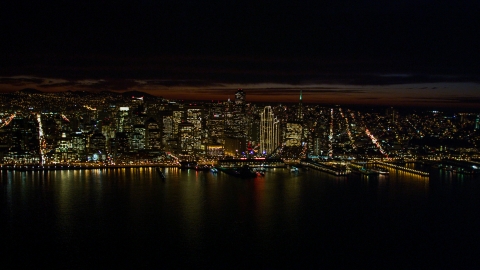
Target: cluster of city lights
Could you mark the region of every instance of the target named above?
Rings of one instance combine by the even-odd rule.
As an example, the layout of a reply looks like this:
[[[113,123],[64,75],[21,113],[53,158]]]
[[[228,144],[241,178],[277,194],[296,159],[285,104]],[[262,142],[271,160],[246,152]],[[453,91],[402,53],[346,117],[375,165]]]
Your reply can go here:
[[[334,112],[332,107],[331,111],[330,124],[329,137],[328,135],[329,141],[329,150],[328,154],[331,159],[333,156],[333,128],[334,116],[333,114]]]
[[[374,134],[371,134],[369,130],[366,127],[365,131],[368,137],[371,139],[372,143],[376,145],[376,146],[382,154],[388,157],[388,154],[384,151],[382,147],[378,141],[373,135]]]
[[[9,125],[12,120],[13,120],[16,116],[15,112],[14,114],[12,114],[7,118],[5,119],[7,120],[2,120],[0,123],[0,128],[2,128]]]

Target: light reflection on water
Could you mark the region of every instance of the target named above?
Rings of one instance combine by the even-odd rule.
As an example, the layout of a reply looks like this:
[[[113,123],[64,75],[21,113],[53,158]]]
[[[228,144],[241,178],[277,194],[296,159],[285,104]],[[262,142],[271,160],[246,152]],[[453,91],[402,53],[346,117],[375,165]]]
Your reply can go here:
[[[448,236],[445,232],[446,228],[460,226],[470,233],[468,239],[480,236],[474,229],[480,224],[480,219],[472,219],[479,208],[480,181],[471,177],[448,174],[442,171],[428,178],[401,171],[390,170],[390,176],[371,177],[361,176],[337,177],[313,170],[291,173],[286,169],[269,169],[265,176],[254,179],[238,179],[222,173],[200,172],[175,168],[163,168],[167,180],[162,180],[155,168],[110,169],[28,172],[3,171],[0,179],[3,193],[1,218],[8,226],[3,231],[5,242],[9,248],[4,254],[22,252],[40,254],[30,262],[52,266],[88,267],[100,263],[107,265],[120,261],[129,266],[155,266],[163,261],[168,263],[177,262],[181,266],[204,265],[231,266],[230,256],[238,267],[268,266],[324,265],[332,260],[341,260],[345,251],[353,258],[362,258],[368,264],[370,256],[381,256],[386,262],[394,261],[404,266],[412,266],[417,255],[410,254],[428,249],[426,257],[444,253],[454,246],[462,244],[467,237],[458,233]],[[469,256],[468,250],[463,250],[462,260]],[[155,249],[144,249],[152,244]]]

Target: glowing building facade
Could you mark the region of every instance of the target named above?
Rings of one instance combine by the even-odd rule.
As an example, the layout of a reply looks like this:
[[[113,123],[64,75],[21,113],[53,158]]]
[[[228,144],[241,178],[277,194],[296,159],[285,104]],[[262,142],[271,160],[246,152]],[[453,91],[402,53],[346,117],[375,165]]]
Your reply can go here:
[[[279,142],[279,123],[275,117],[272,110],[271,106],[266,106],[260,116],[260,151],[262,155],[267,155],[271,154],[275,151],[278,146]]]

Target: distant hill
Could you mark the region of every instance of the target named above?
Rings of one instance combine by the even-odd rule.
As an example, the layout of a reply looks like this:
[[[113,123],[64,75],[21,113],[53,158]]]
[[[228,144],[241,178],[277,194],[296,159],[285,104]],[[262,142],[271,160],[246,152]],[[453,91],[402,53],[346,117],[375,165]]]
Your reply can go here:
[[[29,94],[42,94],[43,92],[39,90],[31,88],[27,88],[17,91],[18,93]]]
[[[76,91],[68,90],[64,92],[59,92],[59,94],[64,95],[68,95],[80,97],[83,97],[88,96],[93,94],[87,91]]]
[[[104,91],[98,92],[98,94],[103,95],[116,96],[120,95],[119,93],[111,91],[106,90],[102,90]]]
[[[139,97],[150,98],[154,98],[155,96],[149,94],[144,92],[138,91],[126,91],[128,92],[123,92],[122,95],[124,97],[133,97],[131,96]]]

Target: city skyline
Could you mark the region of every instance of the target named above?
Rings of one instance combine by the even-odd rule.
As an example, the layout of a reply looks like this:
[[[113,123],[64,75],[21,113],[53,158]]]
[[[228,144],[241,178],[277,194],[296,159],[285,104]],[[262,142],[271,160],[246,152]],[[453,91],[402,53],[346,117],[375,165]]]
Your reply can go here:
[[[13,165],[17,163],[40,165],[70,164],[100,162],[105,165],[133,164],[137,165],[160,164],[178,165],[180,161],[190,162],[195,161],[211,164],[219,160],[235,158],[247,159],[292,160],[313,159],[326,160],[427,159],[440,160],[444,159],[473,160],[478,158],[480,112],[465,112],[464,108],[446,112],[435,110],[415,110],[387,107],[350,108],[346,106],[330,106],[303,103],[304,92],[299,90],[296,103],[267,105],[248,102],[248,92],[238,89],[232,100],[195,102],[185,101],[175,101],[153,96],[140,96],[139,91],[121,95],[113,92],[91,93],[62,92],[53,94],[36,91],[21,91],[10,94],[0,94],[1,103],[0,122],[0,163]]]

